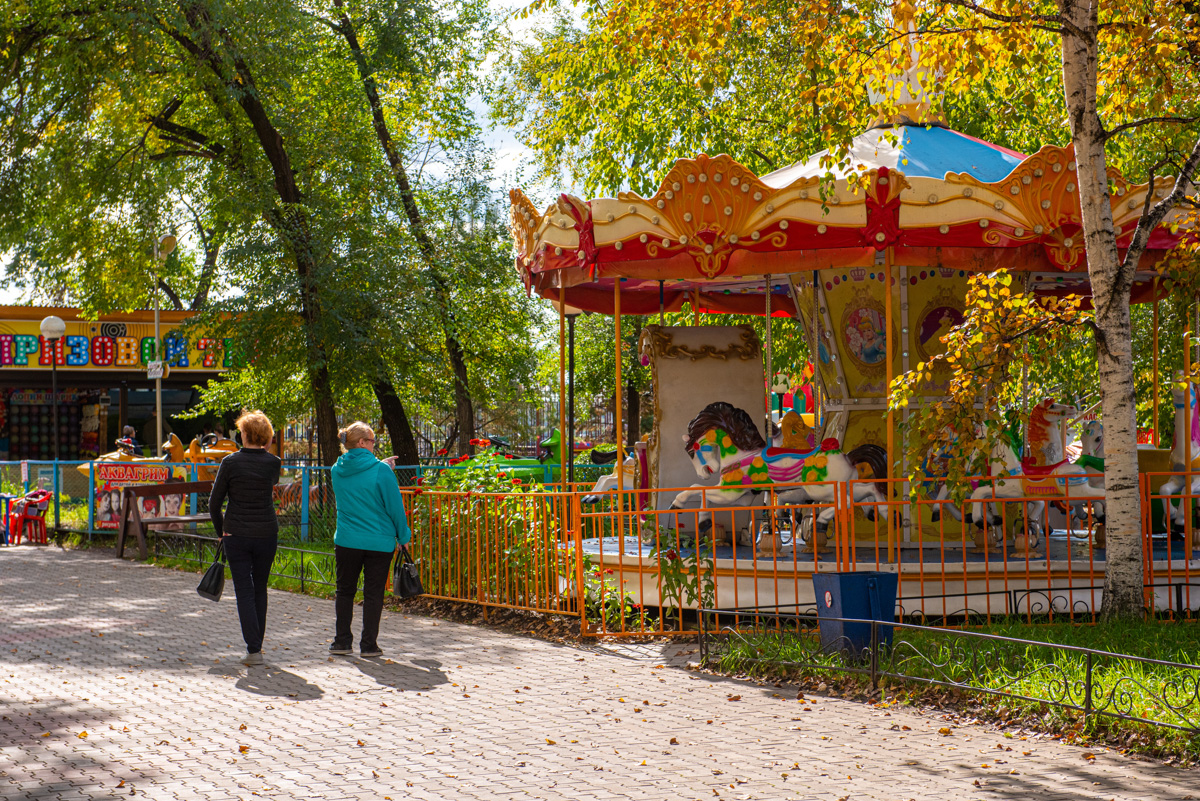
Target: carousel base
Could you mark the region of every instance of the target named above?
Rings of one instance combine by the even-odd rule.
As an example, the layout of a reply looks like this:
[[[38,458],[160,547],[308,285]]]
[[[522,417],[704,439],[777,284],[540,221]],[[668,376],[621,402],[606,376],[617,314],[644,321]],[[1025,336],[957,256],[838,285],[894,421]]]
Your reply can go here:
[[[889,562],[886,545],[862,544],[842,556],[842,569],[848,561],[851,569],[899,572],[898,615],[918,619],[958,618],[968,615],[1088,615],[1100,609],[1105,566],[1105,550],[1090,545],[1088,539],[1055,530],[1027,553],[1016,553],[1011,540],[1002,547],[976,548],[972,542],[899,544]],[[779,555],[757,554],[747,545],[722,545],[705,554],[701,565],[715,577],[712,595],[714,607],[720,609],[815,613],[816,604],[811,578],[813,573],[839,570],[838,556],[831,546],[813,554],[786,542]],[[658,562],[652,545],[629,536],[584,539],[581,548],[594,568],[613,572],[636,602],[648,606],[660,605]],[[1200,610],[1200,547],[1193,552],[1182,540],[1155,535],[1152,540],[1150,587],[1158,610]],[[695,547],[663,548],[664,555],[679,556],[687,569],[695,570]]]

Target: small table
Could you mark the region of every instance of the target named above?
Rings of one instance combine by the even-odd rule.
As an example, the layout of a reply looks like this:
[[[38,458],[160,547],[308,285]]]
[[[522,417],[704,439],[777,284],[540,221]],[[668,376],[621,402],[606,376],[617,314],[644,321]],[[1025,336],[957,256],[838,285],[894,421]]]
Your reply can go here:
[[[3,522],[0,528],[0,545],[8,545],[10,541],[9,538],[9,527],[11,502],[23,496],[6,493],[0,493],[0,504],[2,504],[3,509],[2,513],[3,517]]]

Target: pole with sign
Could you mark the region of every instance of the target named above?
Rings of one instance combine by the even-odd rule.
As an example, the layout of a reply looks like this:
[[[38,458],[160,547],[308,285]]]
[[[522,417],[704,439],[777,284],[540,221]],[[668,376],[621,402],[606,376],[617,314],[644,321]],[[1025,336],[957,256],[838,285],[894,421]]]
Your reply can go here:
[[[156,437],[156,456],[161,455],[163,444],[163,432],[162,391],[163,364],[162,343],[159,314],[160,310],[158,268],[159,262],[164,261],[175,248],[177,241],[175,236],[168,234],[163,236],[154,243],[154,272],[153,276],[155,344],[155,361],[148,364],[148,377],[155,379]]]

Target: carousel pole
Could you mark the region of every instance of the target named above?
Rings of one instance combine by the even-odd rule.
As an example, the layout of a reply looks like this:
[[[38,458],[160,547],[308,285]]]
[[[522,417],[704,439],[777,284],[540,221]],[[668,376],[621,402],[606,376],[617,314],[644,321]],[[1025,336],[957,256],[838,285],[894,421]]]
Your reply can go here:
[[[1152,352],[1153,428],[1153,441],[1155,449],[1161,447],[1159,433],[1160,396],[1159,383],[1159,301],[1156,297],[1153,306],[1153,336]]]
[[[1185,540],[1188,550],[1188,559],[1192,560],[1192,505],[1190,500],[1183,500],[1190,492],[1192,478],[1190,474],[1192,461],[1191,400],[1191,385],[1190,381],[1191,361],[1192,331],[1184,331],[1183,343],[1184,347],[1183,359],[1184,373],[1184,398],[1185,408],[1183,418],[1184,423],[1182,432],[1176,430],[1175,437],[1183,437],[1184,449],[1184,482],[1181,492],[1181,501],[1180,508],[1184,511],[1185,531]]]
[[[567,465],[568,449],[573,462],[573,442],[567,442],[566,411],[566,343],[565,283],[560,272],[560,280],[558,310],[559,326],[559,427],[560,453],[560,482],[566,482],[568,478]],[[567,485],[565,491],[572,492],[574,488]]]
[[[819,272],[815,269],[812,274],[813,288],[813,305],[811,323],[811,357],[814,368],[813,380],[814,390],[814,407],[812,411],[814,424],[818,431],[818,437],[823,436],[824,428],[822,424],[824,406],[827,394],[824,390],[824,384],[820,369],[819,349],[820,347],[818,322],[820,313],[819,304]],[[799,307],[797,302],[797,310],[799,314]]]
[[[659,279],[659,312],[660,320],[659,322],[660,326],[665,324],[664,315],[665,298],[664,281]]]
[[[765,419],[764,439],[769,447],[771,443],[772,420],[771,411],[772,404],[771,393],[773,383],[771,304],[771,277],[768,273],[764,276],[765,284],[765,354],[767,399]]]
[[[693,292],[692,306],[693,308],[693,325],[698,327],[700,320],[699,300],[700,294],[699,286],[695,286]]]
[[[622,420],[622,356],[620,290],[621,278],[614,275],[614,310],[615,332],[615,393],[614,422],[617,444],[617,468],[619,476],[624,463],[624,442]],[[623,537],[624,533],[623,524],[620,518],[620,513],[623,508],[623,488],[622,481],[617,481],[618,536]]]
[[[885,498],[888,502],[885,507],[886,511],[886,527],[888,562],[895,562],[895,546],[891,506],[893,491],[891,480],[893,476],[893,464],[895,460],[894,413],[890,405],[891,384],[894,376],[893,309],[893,293],[892,289],[893,269],[893,249],[889,246],[885,252],[885,329],[886,371],[885,402],[888,406],[887,410],[886,429],[887,465],[885,475],[887,481]],[[851,530],[851,545],[853,535]]]

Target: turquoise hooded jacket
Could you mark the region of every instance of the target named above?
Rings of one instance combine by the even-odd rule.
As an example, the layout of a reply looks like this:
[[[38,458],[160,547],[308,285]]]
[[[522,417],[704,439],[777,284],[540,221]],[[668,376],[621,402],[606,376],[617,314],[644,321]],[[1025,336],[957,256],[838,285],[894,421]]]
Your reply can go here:
[[[386,463],[380,461],[368,449],[354,448],[343,454],[331,470],[336,503],[336,527],[334,542],[338,546],[374,551],[393,552],[398,544],[408,544],[411,537],[402,498],[394,472]]]

